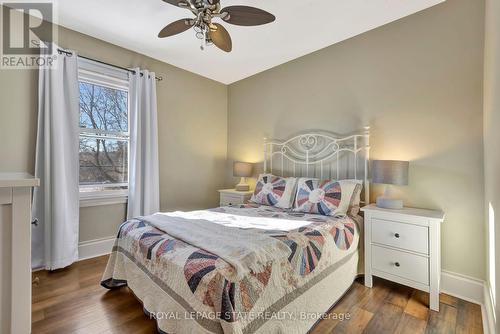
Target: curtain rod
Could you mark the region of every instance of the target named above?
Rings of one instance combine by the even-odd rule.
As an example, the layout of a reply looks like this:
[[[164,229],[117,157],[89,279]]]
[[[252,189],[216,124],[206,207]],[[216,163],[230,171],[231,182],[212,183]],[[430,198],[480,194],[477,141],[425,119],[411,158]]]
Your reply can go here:
[[[105,65],[109,66],[123,70],[136,74],[136,71],[131,69],[116,65],[112,64],[102,61],[88,57],[80,55],[78,55],[78,57],[92,61]],[[73,53],[69,51],[58,48],[58,53],[63,53],[69,56],[73,55]],[[155,76],[156,81],[162,81],[164,77],[159,76]],[[142,75],[144,74],[140,73],[142,77]]]

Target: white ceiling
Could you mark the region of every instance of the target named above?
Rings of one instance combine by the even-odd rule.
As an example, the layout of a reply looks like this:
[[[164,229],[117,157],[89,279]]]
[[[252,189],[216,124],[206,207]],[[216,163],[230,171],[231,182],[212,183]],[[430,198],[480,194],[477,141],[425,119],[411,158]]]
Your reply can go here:
[[[224,23],[233,40],[233,51],[227,54],[213,46],[200,51],[200,42],[194,35],[194,31],[189,30],[179,35],[163,39],[156,38],[158,33],[166,24],[178,19],[193,16],[188,10],[175,7],[160,0],[56,0],[58,13],[58,23],[63,26],[149,56],[181,68],[224,83],[229,84],[359,34],[440,3],[445,0],[276,0],[269,1],[259,0],[221,0],[222,7],[237,4],[253,6],[269,11],[276,16],[276,22],[258,27],[242,27]]]

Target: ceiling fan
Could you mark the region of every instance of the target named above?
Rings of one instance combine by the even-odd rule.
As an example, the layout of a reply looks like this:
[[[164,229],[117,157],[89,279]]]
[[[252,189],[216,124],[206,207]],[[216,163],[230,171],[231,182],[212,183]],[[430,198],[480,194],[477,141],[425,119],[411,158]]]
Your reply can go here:
[[[175,21],[167,25],[159,32],[158,37],[161,38],[172,36],[188,30],[192,27],[196,32],[196,37],[202,41],[201,49],[203,50],[204,46],[214,44],[223,51],[228,52],[232,51],[232,41],[228,32],[221,24],[211,22],[215,18],[219,18],[228,23],[243,26],[254,26],[266,24],[275,21],[275,16],[263,10],[257,8],[246,6],[230,6],[221,8],[220,0],[162,0],[165,2],[178,7],[190,10],[195,16],[195,18],[187,18]]]

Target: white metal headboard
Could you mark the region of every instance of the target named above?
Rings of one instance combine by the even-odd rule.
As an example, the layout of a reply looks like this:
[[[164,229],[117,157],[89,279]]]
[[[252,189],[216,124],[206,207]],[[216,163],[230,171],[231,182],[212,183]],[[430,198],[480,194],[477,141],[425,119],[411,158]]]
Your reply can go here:
[[[369,198],[368,168],[370,147],[369,142],[369,127],[365,127],[363,133],[350,135],[345,137],[339,137],[334,134],[324,131],[317,131],[300,134],[283,141],[264,139],[264,173],[270,173],[283,176],[308,177],[314,177],[322,179],[354,179],[363,181],[364,197],[364,203],[370,203]]]

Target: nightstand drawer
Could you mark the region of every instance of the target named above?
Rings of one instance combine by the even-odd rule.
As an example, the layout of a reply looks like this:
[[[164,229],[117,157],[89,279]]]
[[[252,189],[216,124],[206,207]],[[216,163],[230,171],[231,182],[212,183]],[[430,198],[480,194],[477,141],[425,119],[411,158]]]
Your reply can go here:
[[[427,227],[391,221],[372,218],[372,236],[371,238],[372,242],[425,254],[429,254],[429,248],[428,244],[429,240]]]
[[[373,245],[372,248],[372,268],[380,271],[405,278],[425,285],[429,285],[429,263],[427,257],[417,255],[395,250],[390,249]]]
[[[243,196],[233,195],[229,194],[221,193],[220,198],[220,204],[221,206],[232,205],[244,204],[246,200],[247,199]]]

